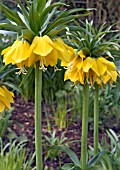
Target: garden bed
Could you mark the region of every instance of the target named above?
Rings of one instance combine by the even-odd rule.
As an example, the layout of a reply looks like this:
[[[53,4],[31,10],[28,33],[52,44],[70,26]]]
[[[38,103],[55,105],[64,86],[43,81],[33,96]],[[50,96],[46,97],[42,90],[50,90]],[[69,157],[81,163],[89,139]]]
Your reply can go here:
[[[80,157],[80,142],[79,142],[81,134],[81,122],[79,119],[75,121],[74,121],[67,125],[67,128],[61,129],[55,125],[54,118],[52,114],[52,112],[49,106],[44,104],[42,106],[42,127],[43,147],[43,152],[44,166],[48,166],[50,170],[51,169],[57,170],[60,162],[59,157],[57,157],[53,159],[48,158],[47,161],[45,158],[47,154],[47,150],[49,146],[49,143],[45,140],[45,136],[48,136],[50,139],[50,133],[49,135],[45,114],[46,106],[50,113],[49,118],[51,126],[51,135],[55,129],[56,133],[56,137],[60,138],[63,133],[64,133],[64,137],[66,137],[64,144],[67,143],[72,150]],[[23,99],[18,96],[18,97],[15,98],[15,102],[13,105],[14,109],[12,113],[11,119],[11,123],[8,129],[12,129],[11,133],[9,134],[14,136],[14,132],[21,140],[23,139],[27,139],[27,143],[26,147],[30,149],[30,153],[31,151],[33,153],[35,149],[34,146],[34,105],[32,101],[25,102]],[[106,136],[105,131],[110,128],[112,128],[116,133],[120,134],[120,125],[118,125],[117,126],[115,117],[111,118],[113,119],[109,118],[105,123],[101,124],[99,131],[100,139],[101,142],[104,137]],[[93,122],[89,122],[89,134],[88,141],[90,146],[94,145],[93,144]],[[61,163],[68,162],[70,162],[70,159],[64,153],[60,153]],[[8,133],[8,132],[9,131],[5,132]]]

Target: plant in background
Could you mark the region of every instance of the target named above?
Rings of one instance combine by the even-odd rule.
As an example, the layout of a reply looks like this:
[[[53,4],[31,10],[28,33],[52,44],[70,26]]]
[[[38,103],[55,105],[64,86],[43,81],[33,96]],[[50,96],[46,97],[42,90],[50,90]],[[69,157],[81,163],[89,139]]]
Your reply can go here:
[[[52,133],[52,131],[50,131],[48,137],[46,134],[45,137],[45,143],[47,143],[47,146],[45,145],[47,153],[45,157],[45,159],[51,158],[51,159],[56,157],[57,155],[58,157],[59,151],[58,149],[52,150],[48,150],[49,147],[54,146],[60,146],[58,145],[64,146],[68,146],[66,141],[67,139],[64,134],[63,132],[59,138],[58,136],[57,138],[56,133],[55,129]]]
[[[62,130],[62,128],[66,128],[67,124],[67,102],[66,100],[67,94],[65,90],[58,90],[55,95],[56,95],[56,107],[55,104],[52,106],[52,108],[54,115],[55,120],[55,124],[61,128]]]
[[[110,129],[106,131],[107,135],[103,140],[102,143],[99,143],[99,149],[102,153],[104,150],[105,154],[105,155],[102,156],[104,157],[100,157],[102,158],[98,160],[97,164],[99,168],[97,169],[102,170],[109,170],[107,169],[114,170],[119,170],[120,168],[120,161],[119,163],[120,157],[120,140],[119,142],[120,135],[118,135],[111,129]],[[90,145],[90,150],[89,152],[91,156],[94,152],[94,147],[93,149]],[[109,138],[109,142],[108,140]]]
[[[25,141],[22,141],[18,143],[17,142],[16,140],[8,142],[4,147],[4,145],[2,140],[0,137],[0,166],[1,170],[18,170],[16,169],[21,170],[35,170],[35,166],[33,169],[32,165],[34,160],[35,154],[28,154],[30,153],[26,150],[25,145]]]
[[[5,6],[1,2],[0,5],[1,9],[9,20],[9,23],[0,23],[0,29],[3,29],[17,33],[17,40],[10,46],[2,51],[3,59],[6,65],[11,64],[16,65],[20,69],[19,73],[26,73],[26,67],[35,67],[35,135],[36,157],[36,164],[37,170],[42,170],[42,145],[41,122],[41,102],[42,80],[42,71],[45,71],[49,65],[54,67],[57,63],[58,58],[64,58],[65,61],[68,62],[70,55],[71,48],[67,45],[59,38],[54,38],[57,34],[62,32],[64,35],[64,29],[65,31],[66,24],[81,16],[85,16],[89,14],[86,9],[74,9],[67,11],[57,11],[58,7],[62,5],[66,6],[66,4],[60,2],[51,4],[51,0],[46,1],[46,0],[25,1],[26,7],[23,6],[20,0],[17,0],[18,5],[20,12],[15,12]],[[81,10],[82,14],[75,14]],[[58,15],[57,17],[56,12]]]
[[[6,111],[2,112],[2,117],[1,115],[2,118],[0,120],[0,138],[2,138],[5,132],[11,121],[10,120],[11,115],[12,113],[12,109],[11,109],[8,111],[4,110]]]
[[[107,28],[106,27],[104,23],[99,29],[95,29],[93,25],[93,21],[89,22],[86,20],[85,25],[83,22],[83,26],[80,26],[80,24],[76,22],[76,26],[70,26],[67,30],[67,38],[69,45],[72,44],[70,45],[76,49],[72,51],[72,54],[70,59],[69,62],[61,61],[61,65],[66,67],[66,70],[64,80],[68,80],[69,79],[76,85],[79,81],[83,86],[83,103],[82,124],[82,128],[81,151],[81,160],[78,164],[78,160],[77,159],[77,164],[73,161],[72,165],[64,166],[68,169],[71,168],[76,169],[80,169],[85,170],[91,166],[89,163],[87,164],[87,145],[88,125],[88,115],[89,109],[88,111],[89,101],[89,86],[92,86],[94,89],[94,159],[98,157],[99,153],[98,152],[98,133],[99,125],[98,127],[99,113],[99,87],[103,87],[107,84],[113,85],[112,84],[117,81],[117,77],[118,75],[116,67],[113,61],[114,58],[117,59],[119,58],[120,47],[118,43],[119,41],[119,34],[117,34],[111,38],[106,39],[106,35],[112,33],[116,32],[116,30],[111,30],[112,26],[111,26]]]

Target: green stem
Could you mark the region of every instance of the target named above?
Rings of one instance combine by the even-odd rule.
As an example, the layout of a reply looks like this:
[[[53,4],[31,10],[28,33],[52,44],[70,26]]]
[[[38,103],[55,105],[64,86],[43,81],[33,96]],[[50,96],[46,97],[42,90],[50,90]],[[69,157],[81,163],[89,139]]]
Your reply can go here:
[[[87,145],[88,129],[88,113],[89,97],[89,85],[86,83],[84,86],[83,93],[84,97],[83,95],[83,107],[82,122],[82,132],[81,147],[81,166],[82,170],[85,170],[86,168],[87,152]]]
[[[41,100],[42,84],[42,70],[39,69],[39,63],[36,64],[35,75],[35,141],[36,157],[36,170],[42,170],[42,132],[41,121],[42,123],[41,119],[42,121],[41,105]]]
[[[99,137],[98,132],[99,128],[98,130],[99,126],[98,127],[99,116],[99,87],[96,83],[95,85],[94,96],[94,154],[95,156],[98,152],[98,145],[99,139],[98,141]]]

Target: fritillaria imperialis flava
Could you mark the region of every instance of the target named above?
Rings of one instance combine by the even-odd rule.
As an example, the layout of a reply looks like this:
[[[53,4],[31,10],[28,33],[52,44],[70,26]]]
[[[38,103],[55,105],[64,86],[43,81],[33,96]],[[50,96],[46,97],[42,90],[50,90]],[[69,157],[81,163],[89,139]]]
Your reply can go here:
[[[79,9],[81,8],[76,9],[59,11],[58,8],[61,5],[66,7],[66,4],[60,2],[60,1],[56,3],[52,3],[52,0],[43,0],[25,1],[25,7],[20,0],[15,0],[18,4],[19,12],[15,12],[4,5],[4,4],[0,3],[1,10],[2,10],[10,22],[8,23],[0,23],[0,30],[6,30],[12,33],[15,32],[17,36],[17,40],[10,46],[2,51],[3,57],[3,62],[6,64],[11,64],[15,65],[20,69],[20,73],[25,73],[27,68],[28,70],[31,66],[35,68],[35,136],[36,158],[36,170],[43,170],[42,159],[42,145],[41,122],[42,117],[41,114],[41,102],[42,80],[42,71],[46,70],[48,65],[53,66],[57,64],[58,59],[64,59],[67,63],[70,57],[69,52],[69,47],[64,43],[60,37],[57,37],[58,33],[64,35],[64,31],[66,27],[66,24],[81,16],[86,16],[90,13],[85,9]]]
[[[0,88],[0,113],[2,113],[6,107],[6,109],[9,109],[11,108],[11,105],[10,104],[14,102],[13,98],[14,96],[13,92],[11,92],[3,85],[1,85]]]
[[[83,101],[82,127],[81,152],[81,166],[80,166],[82,170],[85,170],[87,166],[87,146],[88,124],[88,114],[89,90],[89,86],[93,87],[94,91],[94,154],[96,155],[98,152],[98,131],[99,103],[98,99],[99,95],[99,87],[103,87],[107,84],[110,84],[112,86],[113,83],[117,81],[118,72],[115,65],[114,61],[119,58],[120,54],[119,37],[119,35],[116,30],[111,30],[112,26],[106,28],[106,25],[104,24],[99,28],[94,28],[93,23],[93,21],[89,22],[86,20],[85,25],[84,22],[82,27],[77,21],[75,26],[70,26],[67,30],[67,38],[68,42],[73,48],[71,56],[69,62],[61,61],[61,65],[66,67],[65,76],[64,75],[64,80],[70,80],[75,84],[79,82],[79,83],[83,85],[83,92],[84,96]],[[117,33],[111,38],[105,38],[106,34],[110,35],[112,33]]]

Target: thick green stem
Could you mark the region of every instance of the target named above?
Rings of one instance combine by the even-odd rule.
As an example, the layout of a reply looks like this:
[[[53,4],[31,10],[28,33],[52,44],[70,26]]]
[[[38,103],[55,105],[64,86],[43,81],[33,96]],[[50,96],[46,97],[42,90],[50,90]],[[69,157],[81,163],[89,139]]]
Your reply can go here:
[[[82,122],[82,132],[81,147],[81,166],[82,170],[85,170],[86,168],[87,152],[87,145],[88,129],[88,113],[89,97],[89,85],[86,83],[84,86],[83,93],[84,97],[83,95],[83,107]]]
[[[100,130],[97,128],[99,128],[98,124],[99,118],[99,87],[96,83],[95,85],[94,96],[94,154],[95,156],[98,152],[98,148],[99,136],[98,132]]]
[[[41,105],[41,100],[42,84],[42,70],[39,69],[39,63],[36,64],[35,75],[35,141],[36,157],[36,170],[42,170],[42,132],[41,121],[42,123],[41,119],[42,121]]]

